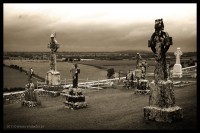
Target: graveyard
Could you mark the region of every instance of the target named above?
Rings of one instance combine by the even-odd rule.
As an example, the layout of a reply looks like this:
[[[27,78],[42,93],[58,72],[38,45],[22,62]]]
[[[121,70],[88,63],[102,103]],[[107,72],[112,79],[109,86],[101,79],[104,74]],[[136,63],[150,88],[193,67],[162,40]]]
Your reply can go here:
[[[167,51],[173,43],[173,39],[168,33],[164,31],[163,19],[155,19],[155,31],[148,41],[148,46],[155,55],[155,60],[152,62],[143,59],[139,52],[135,56],[135,60],[129,62],[135,62],[134,65],[129,64],[129,69],[125,68],[126,72],[120,72],[121,62],[117,65],[109,64],[113,67],[118,66],[112,75],[106,74],[106,70],[98,66],[79,64],[77,62],[69,63],[58,63],[56,54],[60,46],[56,39],[56,34],[51,34],[48,46],[49,50],[49,62],[44,62],[46,65],[32,65],[35,63],[41,64],[43,62],[31,62],[19,60],[18,63],[15,61],[14,65],[19,65],[21,73],[25,71],[26,75],[20,77],[23,79],[25,90],[18,92],[8,92],[3,94],[4,105],[3,106],[3,117],[4,129],[53,129],[78,130],[82,129],[99,130],[106,129],[143,130],[154,129],[158,130],[193,129],[197,129],[197,98],[196,73],[197,65],[183,68],[180,61],[182,52],[179,46],[174,53],[176,60],[173,67],[169,68],[170,64],[167,61]],[[13,62],[8,60],[4,62],[8,68]]]

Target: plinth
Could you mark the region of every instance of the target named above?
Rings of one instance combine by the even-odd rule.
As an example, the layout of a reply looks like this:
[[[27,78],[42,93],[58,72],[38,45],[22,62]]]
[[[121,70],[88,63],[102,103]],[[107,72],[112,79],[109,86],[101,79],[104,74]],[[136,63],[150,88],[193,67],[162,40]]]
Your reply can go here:
[[[87,107],[87,103],[85,101],[85,97],[82,93],[81,89],[79,88],[74,88],[69,90],[69,94],[64,95],[66,96],[66,101],[64,103],[66,108],[72,109],[76,109],[85,108]]]
[[[183,112],[182,108],[175,105],[175,99],[173,86],[173,82],[171,80],[163,81],[165,80],[161,80],[157,83],[153,82],[150,83],[150,87],[149,106],[145,107],[144,108],[144,119],[147,120],[154,120],[160,122],[168,122],[170,123],[174,121],[181,120],[183,117]]]
[[[61,84],[60,77],[60,72],[52,70],[50,70],[49,72],[48,70],[46,77],[46,81],[45,81],[47,85],[52,85],[50,86],[55,85],[60,85]]]
[[[149,89],[149,81],[145,79],[140,79],[138,82],[137,88],[135,92],[135,94],[149,94],[150,90]]]
[[[26,85],[26,87],[28,87],[24,93],[24,94],[21,98],[22,102],[21,103],[22,106],[34,107],[38,105],[41,105],[41,101],[39,99],[38,94],[34,89],[34,85],[32,82],[29,87],[29,84]]]
[[[173,68],[173,72],[172,77],[174,77],[177,78],[175,77],[181,78],[182,76],[182,65],[180,64],[175,64]]]

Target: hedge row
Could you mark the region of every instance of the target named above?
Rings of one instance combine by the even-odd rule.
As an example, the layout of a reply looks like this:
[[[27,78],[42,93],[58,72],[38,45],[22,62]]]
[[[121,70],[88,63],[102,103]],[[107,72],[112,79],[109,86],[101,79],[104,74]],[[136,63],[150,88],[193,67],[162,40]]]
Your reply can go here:
[[[25,89],[26,88],[18,87],[14,87],[12,88],[3,88],[3,92],[11,92],[20,91],[24,91]]]

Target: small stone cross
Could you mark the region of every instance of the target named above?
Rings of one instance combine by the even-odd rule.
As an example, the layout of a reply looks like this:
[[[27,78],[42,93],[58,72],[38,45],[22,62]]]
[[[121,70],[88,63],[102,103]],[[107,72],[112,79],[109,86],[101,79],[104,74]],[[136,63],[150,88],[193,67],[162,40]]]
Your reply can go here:
[[[182,54],[182,50],[181,52],[180,48],[177,48],[177,50],[174,54],[176,57],[176,64],[180,64],[180,57]]]

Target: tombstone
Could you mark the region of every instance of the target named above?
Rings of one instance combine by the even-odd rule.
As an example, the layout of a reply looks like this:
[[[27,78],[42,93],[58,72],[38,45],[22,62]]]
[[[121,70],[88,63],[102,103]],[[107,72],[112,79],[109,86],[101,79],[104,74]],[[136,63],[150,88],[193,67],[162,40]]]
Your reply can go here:
[[[137,68],[135,71],[135,73],[137,81],[137,87],[135,91],[135,94],[149,94],[150,90],[149,89],[149,81],[145,79],[146,75],[146,70],[147,64],[146,60],[143,60],[139,62],[136,68]]]
[[[59,47],[59,45],[56,39],[55,40],[55,36],[56,35],[52,34],[51,34],[50,38],[51,37],[49,45],[48,43],[48,48],[50,48],[50,69],[47,73],[45,81],[47,85],[53,86],[54,85],[59,85],[61,84],[60,79],[60,72],[57,71],[56,64],[56,54],[57,50]]]
[[[85,97],[82,92],[82,89],[78,87],[78,75],[80,72],[80,68],[79,70],[77,64],[74,64],[72,69],[71,70],[73,82],[73,84],[72,88],[69,88],[69,90],[68,94],[64,95],[66,96],[66,101],[64,103],[66,108],[74,110],[75,109],[85,108],[87,107],[87,103],[85,101]]]
[[[66,108],[74,110],[77,109],[85,108],[87,107],[87,103],[85,101],[85,97],[82,93],[82,89],[80,88],[69,88],[69,90],[68,94],[64,95],[66,96],[66,101],[64,103]]]
[[[30,78],[29,81],[25,86],[25,90],[24,94],[21,99],[23,100],[21,102],[22,106],[34,107],[40,105],[41,105],[41,101],[39,99],[38,92],[33,89],[35,88],[34,84]]]
[[[149,106],[144,107],[144,119],[147,120],[151,120],[159,122],[168,122],[170,123],[174,121],[181,120],[183,117],[183,111],[181,107],[175,105],[175,99],[173,82],[168,78],[169,76],[167,71],[166,58],[166,54],[171,44],[172,46],[172,37],[169,36],[168,33],[163,31],[162,22],[163,24],[162,19],[157,19],[156,21],[155,28],[156,26],[155,31],[148,42],[148,46],[151,47],[152,50],[155,55],[155,58],[156,62],[154,74],[154,80],[149,84],[150,88],[149,102]],[[161,47],[159,47],[159,51],[156,47],[156,45],[161,45]]]
[[[174,53],[176,57],[176,62],[173,68],[172,77],[177,77],[181,78],[182,76],[182,66],[180,62],[180,57],[182,54],[182,50],[181,52],[180,48],[177,48],[177,51]]]
[[[63,88],[61,85],[60,72],[57,71],[56,60],[56,53],[59,47],[59,45],[56,39],[55,38],[55,34],[51,34],[50,38],[50,43],[48,44],[48,48],[50,48],[50,69],[46,74],[45,81],[46,85],[42,88],[45,90],[52,91],[55,91],[51,93],[53,94],[51,95],[55,96],[59,96],[60,92]]]

